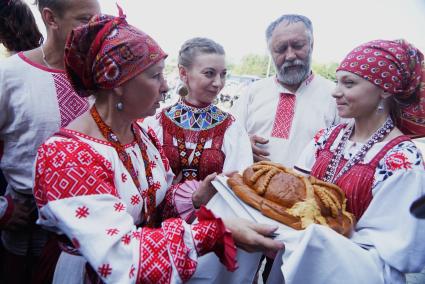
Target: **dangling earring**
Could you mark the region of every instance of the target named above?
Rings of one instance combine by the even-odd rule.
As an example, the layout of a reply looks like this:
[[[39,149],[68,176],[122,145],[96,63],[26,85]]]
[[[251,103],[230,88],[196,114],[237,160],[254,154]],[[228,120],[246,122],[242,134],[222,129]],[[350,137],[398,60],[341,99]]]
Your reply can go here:
[[[116,102],[116,108],[118,111],[122,111],[124,108],[124,106],[122,102],[118,102],[117,104]]]
[[[381,99],[376,109],[376,110],[378,113],[382,113],[384,110],[384,101]]]
[[[187,96],[188,94],[188,90],[186,86],[183,85],[179,88],[178,93],[182,98],[183,98]]]

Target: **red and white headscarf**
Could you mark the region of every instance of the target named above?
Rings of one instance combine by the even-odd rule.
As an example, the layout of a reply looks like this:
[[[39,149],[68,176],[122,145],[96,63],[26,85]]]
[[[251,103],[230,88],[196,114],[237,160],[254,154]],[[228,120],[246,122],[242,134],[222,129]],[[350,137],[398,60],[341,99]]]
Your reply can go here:
[[[93,17],[88,24],[84,25],[73,30],[69,36],[65,48],[65,67],[70,80],[77,93],[81,96],[88,96],[100,89],[112,89],[117,87],[136,76],[161,60],[168,56],[153,39],[148,35],[127,23],[120,7],[119,7],[119,17],[104,15],[98,15]]]
[[[352,50],[345,58],[337,69],[337,71],[342,70],[353,73],[367,80],[386,91],[394,95],[401,114],[397,125],[403,133],[415,136],[425,136],[425,63],[423,54],[417,49],[407,42],[403,40],[388,41],[386,40],[374,40],[361,45]]]

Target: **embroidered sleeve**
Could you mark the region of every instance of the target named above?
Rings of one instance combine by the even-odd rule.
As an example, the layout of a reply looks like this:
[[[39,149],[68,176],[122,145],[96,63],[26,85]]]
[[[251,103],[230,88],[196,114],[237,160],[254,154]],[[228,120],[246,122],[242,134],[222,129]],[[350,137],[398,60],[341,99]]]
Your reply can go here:
[[[49,201],[66,198],[74,196],[98,194],[108,194],[117,195],[113,180],[112,168],[110,162],[108,161],[86,144],[72,139],[68,139],[64,141],[58,141],[44,144],[39,148],[36,162],[34,192],[35,200],[40,208]]]
[[[212,213],[204,207],[201,207],[198,214],[199,223],[192,226],[186,224],[180,219],[169,219],[163,222],[161,230],[145,228],[142,233],[140,251],[141,259],[138,277],[138,282],[143,283],[170,283],[172,279],[177,282],[186,282],[195,273],[197,262],[197,256],[201,256],[212,251],[218,256],[220,260],[230,271],[234,271],[237,267],[236,260],[236,248],[230,233],[225,229],[224,225],[220,219],[216,219]]]
[[[162,205],[162,218],[164,219],[176,217],[180,217],[187,222],[190,223],[194,220],[196,211],[197,211],[194,207],[192,200],[192,196],[199,186],[199,181],[192,180],[190,181],[188,180],[183,183],[177,184],[170,187],[167,192],[164,201]]]
[[[318,131],[315,135],[313,139],[314,140],[314,144],[317,149],[318,150],[322,150],[332,132],[335,128],[334,126],[331,127],[322,129]]]
[[[405,141],[397,145],[389,151],[379,163],[376,172],[375,170],[374,183],[373,188],[374,188],[391,176],[400,171],[403,172],[410,170],[417,169],[425,169],[422,156],[420,152],[416,147],[414,143],[410,141]]]
[[[169,219],[163,222],[160,228],[136,228],[134,219],[129,213],[125,201],[120,198],[114,186],[111,164],[85,143],[67,140],[43,144],[38,153],[36,169],[35,194],[40,213],[39,224],[66,235],[73,245],[85,258],[105,283],[168,283],[172,280],[178,282],[187,281],[195,271],[198,257],[208,252],[214,251],[221,257],[230,270],[235,268],[234,258],[231,260],[233,244],[231,236],[227,233],[221,220],[213,217],[212,213],[204,213],[199,216],[199,224],[190,226],[181,219]]]

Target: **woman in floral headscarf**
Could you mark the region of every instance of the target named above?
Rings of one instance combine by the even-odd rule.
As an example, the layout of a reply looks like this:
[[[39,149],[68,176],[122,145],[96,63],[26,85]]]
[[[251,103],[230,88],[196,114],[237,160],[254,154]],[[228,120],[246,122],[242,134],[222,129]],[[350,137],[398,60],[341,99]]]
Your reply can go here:
[[[63,252],[56,267],[54,283],[81,283],[85,279],[94,282],[100,279],[107,283],[180,283],[188,280],[196,270],[198,256],[214,251],[229,270],[236,270],[234,242],[250,250],[265,248],[278,249],[283,245],[263,236],[271,233],[275,228],[245,222],[239,219],[223,220],[217,218],[208,210],[201,206],[209,200],[213,191],[208,179],[201,182],[191,196],[187,196],[193,207],[200,207],[197,213],[198,223],[192,226],[178,218],[168,219],[164,217],[179,217],[182,200],[176,198],[182,188],[181,184],[171,185],[174,176],[154,134],[135,123],[137,119],[154,114],[162,95],[168,88],[163,76],[165,53],[151,37],[129,25],[120,11],[120,17],[96,16],[86,25],[73,30],[67,42],[65,53],[65,64],[67,73],[77,93],[82,96],[94,95],[95,103],[91,109],[47,141],[39,148],[36,166],[34,193],[39,210],[38,223],[62,235],[61,245]]]
[[[352,123],[339,125],[318,133],[311,145],[306,148],[296,168],[325,181],[335,183],[343,189],[347,198],[347,208],[356,216],[357,224],[351,237],[347,239],[324,227],[317,225],[310,226],[300,237],[299,242],[292,254],[287,252],[283,257],[284,264],[282,268],[286,283],[405,283],[404,273],[420,271],[425,265],[425,244],[423,240],[425,233],[425,222],[410,216],[409,208],[413,201],[425,193],[425,178],[424,163],[420,152],[408,136],[425,136],[425,86],[424,54],[403,40],[393,41],[375,40],[361,45],[349,53],[339,66],[336,73],[337,83],[333,96],[336,100],[339,115],[344,118],[353,118]]]

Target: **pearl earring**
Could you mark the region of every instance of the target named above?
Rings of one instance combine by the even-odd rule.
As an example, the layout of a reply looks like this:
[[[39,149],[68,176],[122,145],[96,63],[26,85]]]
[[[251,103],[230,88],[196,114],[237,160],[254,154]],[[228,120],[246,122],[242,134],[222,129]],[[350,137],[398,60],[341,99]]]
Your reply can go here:
[[[118,102],[116,105],[116,109],[119,111],[122,111],[124,108],[124,106],[122,102]]]

